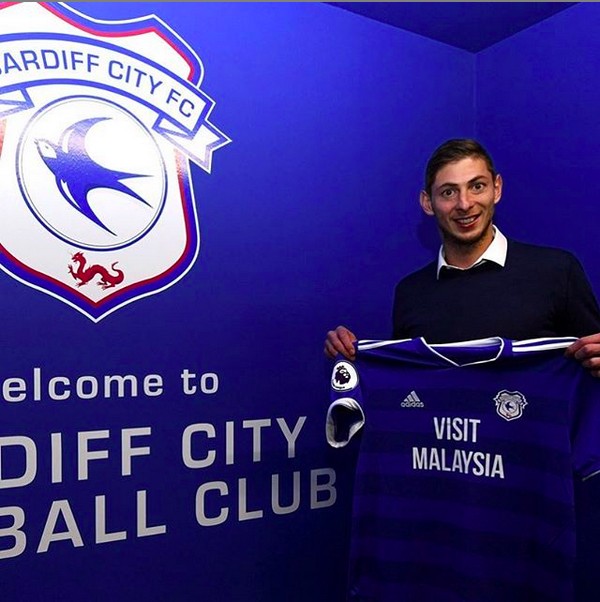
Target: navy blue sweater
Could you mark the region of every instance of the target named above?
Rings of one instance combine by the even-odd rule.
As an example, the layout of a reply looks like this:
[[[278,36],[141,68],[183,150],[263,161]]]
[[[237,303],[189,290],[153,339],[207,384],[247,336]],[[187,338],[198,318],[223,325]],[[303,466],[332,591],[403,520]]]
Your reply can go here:
[[[600,310],[592,289],[580,263],[571,253],[558,249],[529,245],[509,240],[506,264],[503,268],[489,261],[467,271],[443,269],[438,280],[436,276],[437,262],[433,262],[400,281],[396,288],[393,310],[393,338],[424,337],[426,341],[433,343],[460,341],[495,336],[516,339],[556,336],[582,336],[600,331]]]

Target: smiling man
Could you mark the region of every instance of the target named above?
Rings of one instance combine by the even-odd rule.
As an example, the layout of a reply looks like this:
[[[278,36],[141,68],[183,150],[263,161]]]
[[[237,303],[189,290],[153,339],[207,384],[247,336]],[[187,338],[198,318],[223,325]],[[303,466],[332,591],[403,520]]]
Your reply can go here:
[[[484,155],[463,156],[459,154],[457,160],[445,164],[438,169],[436,162],[428,168],[426,186],[420,195],[420,204],[426,214],[436,218],[443,243],[442,261],[447,265],[463,268],[470,268],[490,245],[494,238],[494,230],[492,224],[495,206],[500,200],[502,191],[501,175],[495,173],[490,160]],[[453,148],[448,154],[453,157],[457,150]],[[473,145],[464,143],[467,148]]]
[[[490,155],[482,145],[471,139],[452,139],[444,143],[434,151],[426,167],[424,188],[420,194],[420,204],[425,213],[435,218],[442,241],[437,260],[401,280],[396,288],[393,310],[393,337],[397,339],[423,337],[430,343],[454,342],[496,336],[519,340],[540,337],[569,336],[581,337],[567,351],[596,376],[600,375],[600,309],[582,266],[572,253],[559,249],[530,245],[507,239],[493,223],[495,208],[502,196],[502,179],[495,169]],[[338,352],[353,360],[355,335],[345,327],[340,326],[327,334],[324,354],[333,358]]]

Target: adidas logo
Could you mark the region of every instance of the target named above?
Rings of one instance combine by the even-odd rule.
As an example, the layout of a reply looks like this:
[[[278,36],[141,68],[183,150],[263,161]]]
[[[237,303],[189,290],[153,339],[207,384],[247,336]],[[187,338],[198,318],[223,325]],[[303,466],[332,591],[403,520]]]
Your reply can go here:
[[[421,408],[424,407],[424,403],[420,399],[414,390],[409,393],[407,397],[405,397],[401,404],[401,407],[417,407]]]

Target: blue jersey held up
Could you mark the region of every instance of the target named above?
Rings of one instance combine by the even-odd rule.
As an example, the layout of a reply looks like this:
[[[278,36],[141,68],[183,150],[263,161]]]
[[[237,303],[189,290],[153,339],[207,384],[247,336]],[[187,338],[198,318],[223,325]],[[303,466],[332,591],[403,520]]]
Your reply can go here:
[[[575,338],[537,339],[519,342],[496,338],[440,345],[428,345],[424,339],[360,342],[354,364],[340,357],[334,366],[331,381],[332,402],[327,415],[327,439],[331,446],[343,447],[358,433],[362,438],[356,478],[350,576],[350,600],[374,602],[508,602],[566,602],[572,600],[575,539],[573,477],[588,478],[600,471],[600,383],[575,361],[564,357],[564,350]]]

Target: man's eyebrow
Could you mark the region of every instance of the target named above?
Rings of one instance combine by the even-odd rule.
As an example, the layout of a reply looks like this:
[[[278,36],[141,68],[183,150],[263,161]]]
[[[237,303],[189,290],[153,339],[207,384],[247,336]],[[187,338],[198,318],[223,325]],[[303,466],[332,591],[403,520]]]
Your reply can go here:
[[[468,183],[473,183],[481,179],[486,179],[488,176],[486,174],[482,174],[474,177],[470,180],[469,181]]]
[[[472,184],[481,179],[485,179],[487,176],[484,174],[480,174],[470,179],[467,183],[468,184]],[[436,189],[441,189],[445,187],[454,187],[459,186],[459,184],[452,182],[445,182],[436,187],[438,188]]]

